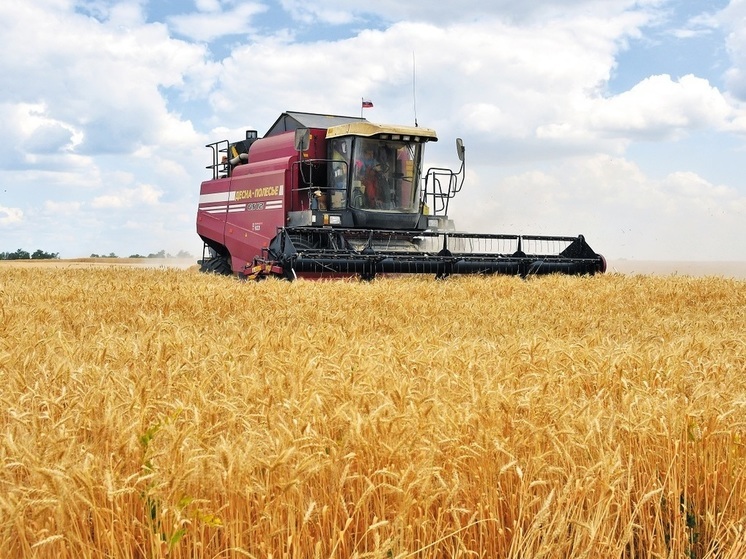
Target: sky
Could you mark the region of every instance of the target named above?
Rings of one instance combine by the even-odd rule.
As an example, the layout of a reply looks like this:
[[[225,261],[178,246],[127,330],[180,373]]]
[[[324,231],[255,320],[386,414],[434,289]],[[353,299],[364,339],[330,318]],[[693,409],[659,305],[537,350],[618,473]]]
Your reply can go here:
[[[425,167],[459,167],[454,140],[460,136],[466,147],[466,180],[462,191],[451,201],[450,214],[461,231],[510,234],[583,235],[593,249],[610,259],[718,261],[746,260],[746,0],[459,0],[319,0],[312,2],[297,0],[36,0],[32,2],[2,2],[0,12],[0,252],[44,250],[68,258],[114,253],[119,256],[186,251],[199,257],[203,246],[194,228],[200,183],[208,178],[209,142],[241,139],[248,128],[264,133],[285,110],[360,116],[362,97],[374,103],[363,115],[374,122],[425,126],[437,130],[439,142],[427,145]]]

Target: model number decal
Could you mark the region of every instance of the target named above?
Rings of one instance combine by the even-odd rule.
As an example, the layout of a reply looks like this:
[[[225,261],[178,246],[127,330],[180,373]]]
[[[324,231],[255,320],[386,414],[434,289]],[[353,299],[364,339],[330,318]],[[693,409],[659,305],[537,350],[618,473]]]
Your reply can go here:
[[[247,203],[246,206],[246,211],[263,210],[265,206],[265,202],[255,202],[253,203]]]

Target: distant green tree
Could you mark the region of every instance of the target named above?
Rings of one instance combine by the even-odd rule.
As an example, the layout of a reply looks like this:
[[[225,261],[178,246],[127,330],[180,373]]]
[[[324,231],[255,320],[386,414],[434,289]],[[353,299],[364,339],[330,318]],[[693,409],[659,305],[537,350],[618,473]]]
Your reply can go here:
[[[59,258],[59,253],[50,253],[40,250],[42,249],[38,249],[29,257],[32,259],[55,259]]]
[[[193,257],[189,252],[182,250],[178,252],[176,256],[178,258],[193,258]]]
[[[31,256],[29,252],[19,248],[13,253],[8,253],[8,260],[19,260],[30,259]]]

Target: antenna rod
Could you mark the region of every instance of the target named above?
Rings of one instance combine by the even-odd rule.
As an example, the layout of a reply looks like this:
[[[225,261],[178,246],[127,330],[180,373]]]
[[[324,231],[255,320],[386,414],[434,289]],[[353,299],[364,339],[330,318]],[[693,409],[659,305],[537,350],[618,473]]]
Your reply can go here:
[[[416,95],[416,62],[415,53],[413,50],[412,56],[413,60],[412,75],[413,101],[414,121],[415,128],[418,126],[417,118]]]

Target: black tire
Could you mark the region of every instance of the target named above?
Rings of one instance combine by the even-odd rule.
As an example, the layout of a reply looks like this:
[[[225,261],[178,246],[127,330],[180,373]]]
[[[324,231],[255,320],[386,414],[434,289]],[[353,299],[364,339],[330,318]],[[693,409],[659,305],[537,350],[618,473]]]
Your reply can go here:
[[[216,256],[202,261],[200,267],[200,272],[207,273],[213,273],[219,275],[232,275],[233,273],[230,257],[222,256]]]

